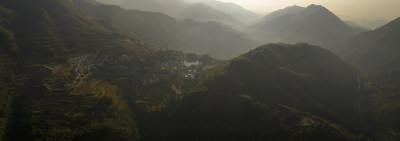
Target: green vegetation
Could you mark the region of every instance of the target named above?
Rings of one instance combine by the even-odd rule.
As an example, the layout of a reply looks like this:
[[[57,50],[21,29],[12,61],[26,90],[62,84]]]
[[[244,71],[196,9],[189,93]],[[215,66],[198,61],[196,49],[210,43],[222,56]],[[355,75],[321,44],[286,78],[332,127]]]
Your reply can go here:
[[[13,18],[15,16],[13,12],[9,9],[1,5],[0,6],[0,13],[3,15],[0,15],[8,18]]]
[[[13,83],[15,80],[16,75],[15,72],[13,64],[11,58],[10,60],[7,56],[1,55],[0,58],[0,140],[5,134],[5,130],[9,123],[9,119],[11,114],[13,98],[15,94],[15,90],[13,87]]]
[[[174,114],[169,116],[163,115],[172,121],[157,121],[170,126],[161,128],[161,131],[155,130],[145,131],[144,134],[157,134],[144,140],[159,140],[173,138],[177,140],[366,140],[366,136],[358,135],[357,131],[350,131],[346,129],[360,124],[357,115],[348,113],[355,113],[353,108],[359,96],[356,92],[357,84],[355,72],[350,68],[339,58],[328,51],[315,46],[304,44],[289,45],[281,44],[269,44],[253,50],[241,56],[219,64],[199,74],[197,84],[188,87],[188,93],[184,99],[175,106],[166,109]]]
[[[8,41],[14,39],[14,34],[8,30],[1,26],[0,27],[0,39],[5,39],[5,41]],[[2,42],[4,42],[3,40]]]
[[[399,140],[400,122],[398,118],[399,112],[399,104],[400,91],[399,87],[400,81],[400,66],[399,61],[400,43],[398,39],[400,31],[400,17],[391,22],[375,30],[360,34],[350,39],[346,46],[342,48],[341,53],[344,59],[361,70],[363,79],[364,86],[368,91],[364,106],[369,108],[366,110],[369,126],[368,130],[373,133],[374,138],[386,140]]]
[[[279,67],[280,70],[286,71],[294,75],[302,77],[310,77],[308,74],[300,73],[294,71],[285,67]]]
[[[194,53],[189,53],[185,55],[185,60],[188,62],[196,62],[198,60],[198,56]]]
[[[124,94],[120,88],[103,80],[101,76],[95,76],[88,74],[78,74],[70,64],[70,58],[90,53],[107,56],[121,56],[121,54],[150,56],[148,52],[157,52],[152,49],[145,49],[145,46],[141,46],[139,41],[117,33],[109,32],[99,24],[80,12],[77,7],[68,1],[60,0],[46,0],[34,1],[22,0],[18,1],[0,1],[2,15],[14,19],[0,24],[1,36],[5,36],[1,42],[0,73],[0,99],[1,103],[0,114],[0,132],[1,140],[114,140],[140,140],[140,135],[133,111],[123,98]],[[16,13],[14,18],[2,13]],[[65,88],[67,84],[74,82],[74,87]],[[13,32],[7,29],[14,29]]]
[[[124,10],[116,6],[102,5],[90,0],[12,0],[0,1],[0,140],[79,140],[143,140],[148,141],[157,140],[368,140],[368,138],[394,140],[398,139],[400,123],[398,118],[399,112],[399,88],[400,72],[398,52],[398,20],[374,31],[359,35],[350,41],[349,54],[344,54],[345,58],[362,69],[362,74],[358,72],[329,51],[320,47],[302,43],[292,45],[284,44],[268,44],[257,48],[235,58],[224,61],[215,60],[211,56],[228,57],[250,49],[255,43],[239,32],[223,25],[212,22],[202,23],[190,20],[176,20],[160,13]],[[326,19],[345,29],[345,25],[327,10],[317,6],[310,6],[312,16],[315,11],[325,13],[333,19]],[[150,44],[202,54],[186,53],[160,48]],[[201,62],[197,65],[185,66],[184,62]],[[365,46],[364,40],[374,41]],[[368,64],[372,55],[375,62]]]

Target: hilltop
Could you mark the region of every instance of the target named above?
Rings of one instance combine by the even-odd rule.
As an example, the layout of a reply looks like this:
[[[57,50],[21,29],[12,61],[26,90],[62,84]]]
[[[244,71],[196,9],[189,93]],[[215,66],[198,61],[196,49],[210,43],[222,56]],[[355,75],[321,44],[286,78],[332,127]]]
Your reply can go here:
[[[264,43],[273,42],[295,43],[300,42],[306,42],[318,45],[335,51],[344,44],[347,39],[359,32],[360,29],[351,27],[345,23],[334,14],[324,7],[319,5],[311,5],[305,8],[297,6],[288,7],[284,9],[276,11],[264,17],[257,23],[249,27],[249,34],[253,35],[259,41]]]
[[[346,46],[342,48],[343,55],[345,59],[363,69],[373,69],[385,67],[385,65],[390,63],[396,60],[398,60],[399,56],[398,52],[400,52],[400,47],[399,49],[400,42],[396,39],[400,34],[400,18],[398,18],[375,30],[361,33],[351,38],[348,42]]]

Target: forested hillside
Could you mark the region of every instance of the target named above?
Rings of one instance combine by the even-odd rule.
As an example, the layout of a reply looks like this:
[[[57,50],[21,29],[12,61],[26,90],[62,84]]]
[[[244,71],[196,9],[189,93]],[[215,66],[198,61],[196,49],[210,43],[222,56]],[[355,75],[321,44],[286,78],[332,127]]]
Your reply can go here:
[[[230,61],[224,62],[210,69],[199,74],[199,82],[195,89],[189,89],[188,94],[175,109],[170,121],[166,125],[161,132],[148,139],[157,140],[164,138],[175,140],[295,140],[361,140],[365,139],[362,135],[358,137],[358,130],[348,130],[361,124],[354,105],[360,95],[357,91],[357,79],[356,72],[347,65],[339,58],[325,49],[306,44],[287,45],[283,44],[268,44],[251,51]]]
[[[153,9],[170,8],[161,4],[167,2],[160,0],[142,1],[142,6],[150,6],[152,11],[127,10],[115,5],[105,5],[94,0],[0,0],[0,141],[76,141],[99,140],[137,141],[234,140],[296,140],[339,141],[400,140],[399,106],[400,62],[399,49],[400,18],[372,31],[366,31],[346,24],[334,14],[322,6],[312,5],[304,8],[295,6],[276,11],[262,18],[254,25],[248,28],[252,36],[219,22],[242,22],[244,15],[257,16],[237,5],[213,0],[192,6],[198,9],[187,9],[188,17],[207,11],[204,22],[194,19],[176,19]],[[271,43],[260,46],[251,37],[256,37],[263,43],[280,41],[295,44]],[[187,5],[183,1],[175,0],[173,2]],[[235,9],[240,12],[228,12]],[[116,4],[125,1],[117,0]],[[134,3],[141,1],[129,0]]]
[[[184,59],[184,54],[180,52],[162,49],[149,45],[139,40],[107,29],[89,16],[69,1],[61,0],[42,0],[36,1],[19,0],[15,1],[1,1],[1,27],[2,35],[8,38],[1,38],[1,49],[0,96],[1,100],[0,117],[0,133],[2,140],[137,140],[141,138],[138,127],[135,113],[157,111],[179,97],[171,86],[179,84],[187,68],[183,65]],[[151,87],[156,91],[147,91]]]
[[[399,77],[400,73],[400,58],[399,54],[400,50],[400,43],[398,39],[400,35],[400,17],[375,30],[362,33],[350,39],[346,46],[342,48],[341,53],[344,59],[361,70],[362,70],[367,86],[371,92],[371,94],[368,98],[371,102],[370,106],[375,107],[370,109],[371,114],[370,116],[373,122],[371,129],[377,135],[377,139],[382,140],[395,140],[399,139],[398,133],[399,133],[400,120],[396,119],[399,114],[399,87],[400,81]]]

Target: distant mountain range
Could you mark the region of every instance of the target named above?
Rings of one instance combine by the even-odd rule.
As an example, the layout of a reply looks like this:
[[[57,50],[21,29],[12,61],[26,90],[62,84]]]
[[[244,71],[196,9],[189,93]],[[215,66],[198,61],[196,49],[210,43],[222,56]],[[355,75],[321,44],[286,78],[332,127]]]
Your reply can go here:
[[[185,140],[324,140],[331,141],[399,140],[400,130],[400,86],[400,18],[372,31],[366,31],[353,25],[346,24],[324,7],[316,5],[305,7],[292,6],[269,14],[248,28],[251,36],[229,26],[225,22],[240,22],[257,16],[231,3],[212,1],[191,5],[196,7],[187,17],[202,13],[207,16],[194,19],[177,19],[162,13],[165,3],[176,3],[181,10],[190,5],[181,1],[148,0],[137,6],[149,6],[147,11],[127,10],[115,5],[105,5],[94,0],[2,0],[0,4],[0,140],[8,141],[53,140],[130,140],[134,141]],[[293,44],[271,43],[255,48],[260,45],[250,38],[255,37],[263,42],[311,42],[322,46],[300,43]],[[111,3],[129,5],[122,0],[116,0]],[[224,58],[218,60],[211,57]]]
[[[206,0],[201,3],[203,3],[213,8],[230,15],[236,19],[246,24],[250,24],[254,22],[259,18],[262,16],[258,14],[257,14],[242,7],[234,3],[224,2],[213,0]]]
[[[290,6],[292,7],[287,7],[283,9],[282,9],[272,12],[258,20],[258,24],[268,23],[269,22],[273,20],[282,16],[291,15],[296,14],[304,10],[305,9],[304,7],[296,6]]]
[[[229,3],[213,0],[208,0],[196,2],[192,2],[188,3],[183,0],[161,1],[163,0],[148,0],[144,1],[140,0],[122,0],[118,2],[107,0],[98,0],[98,1],[106,4],[110,4],[119,5],[126,9],[134,9],[138,10],[147,11],[161,12],[166,14],[175,18],[182,19],[189,18],[198,21],[213,21],[233,26],[242,28],[242,24],[244,23],[248,24],[256,20],[260,16],[240,6],[233,3]]]
[[[87,4],[80,3],[80,6],[94,17],[96,17],[103,26],[108,27],[108,29],[125,33],[134,36],[147,42],[162,47],[190,52],[195,52],[205,54],[209,54],[214,57],[219,58],[227,58],[235,56],[257,46],[258,44],[250,39],[247,35],[236,30],[228,26],[213,22],[199,22],[191,20],[177,20],[164,14],[151,12],[146,12],[134,10],[125,10],[117,6],[105,5],[94,5],[86,3]]]
[[[185,1],[181,0],[167,0],[169,1],[161,0],[124,0],[121,2],[116,4],[123,8],[128,9],[146,11],[160,12],[176,18],[177,17],[181,14],[181,10],[188,5]],[[103,0],[102,2],[106,4],[107,4],[111,1],[108,0]]]
[[[196,4],[191,4],[186,7],[182,10],[181,15],[180,17],[185,18],[196,19],[194,20],[205,22],[210,21],[214,21],[222,23],[226,23],[231,25],[235,25],[242,24],[238,20],[234,18],[230,15],[213,8],[202,3],[194,3]]]
[[[361,32],[362,30],[358,28],[354,28],[348,25],[341,20],[335,15],[327,9],[322,6],[316,5],[311,5],[305,8],[296,6],[288,7],[284,9],[274,12],[264,17],[257,23],[249,27],[249,32],[257,38],[257,41],[265,43],[270,42],[281,42],[290,43],[303,42],[307,42],[319,45],[326,48],[332,49],[336,49],[340,47],[344,44],[346,40],[357,33]]]
[[[365,68],[369,69],[374,68],[380,68],[386,65],[392,61],[397,61],[400,56],[397,52],[400,52],[400,41],[396,38],[400,36],[400,17],[383,26],[375,30],[362,33],[356,36],[351,38],[347,44],[343,49],[343,51],[345,58],[356,65],[361,68]]]

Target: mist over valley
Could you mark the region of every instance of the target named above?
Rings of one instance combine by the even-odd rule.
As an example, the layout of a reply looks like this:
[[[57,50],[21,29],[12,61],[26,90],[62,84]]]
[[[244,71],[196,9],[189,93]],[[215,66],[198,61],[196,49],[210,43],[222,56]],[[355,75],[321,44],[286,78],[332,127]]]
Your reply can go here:
[[[400,39],[400,13],[392,7],[396,1],[374,2],[364,2],[362,6],[374,7],[370,11],[363,9],[353,1],[347,3],[341,0],[333,2],[277,1],[191,0],[0,0],[0,140],[9,141],[84,141],[91,140],[144,141],[227,140],[231,141],[266,140],[383,141],[400,140],[400,104]],[[386,8],[388,12],[377,14],[366,14]],[[354,14],[342,9],[354,5]],[[263,5],[268,12],[258,12]]]

